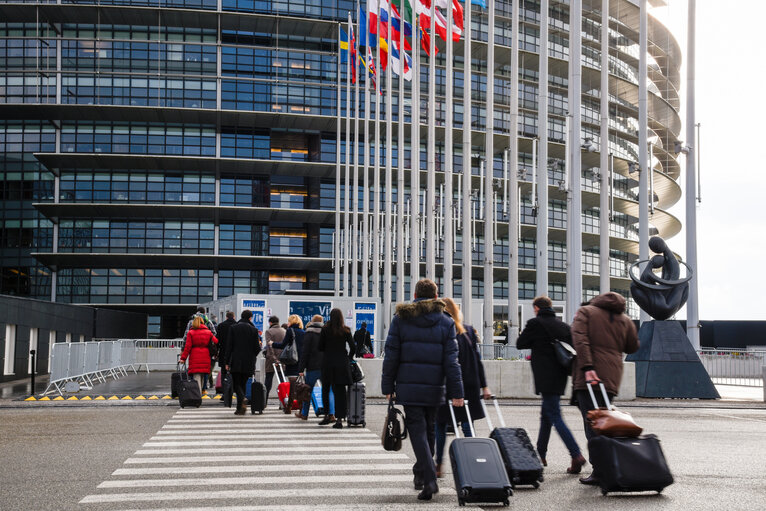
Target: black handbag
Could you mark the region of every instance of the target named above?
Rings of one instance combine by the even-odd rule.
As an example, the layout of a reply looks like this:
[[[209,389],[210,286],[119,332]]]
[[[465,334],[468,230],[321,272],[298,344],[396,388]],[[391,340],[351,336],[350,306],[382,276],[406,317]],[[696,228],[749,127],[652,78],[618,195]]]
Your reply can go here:
[[[352,381],[355,383],[361,382],[365,377],[363,372],[361,368],[356,361],[350,359],[350,370]]]
[[[289,331],[291,335],[291,339],[289,343],[282,351],[279,357],[279,361],[286,366],[293,365],[297,364],[299,359],[296,346],[295,339],[295,334],[291,327]]]
[[[381,437],[381,441],[383,446],[386,451],[398,451],[401,449],[403,440],[407,439],[407,431],[403,412],[394,406],[394,399],[392,395],[389,401],[389,404],[386,419]],[[401,423],[399,418],[401,415]]]
[[[577,353],[575,349],[570,344],[566,343],[551,335],[547,328],[540,321],[540,324],[546,332],[552,338],[551,343],[557,363],[566,371],[570,373]]]

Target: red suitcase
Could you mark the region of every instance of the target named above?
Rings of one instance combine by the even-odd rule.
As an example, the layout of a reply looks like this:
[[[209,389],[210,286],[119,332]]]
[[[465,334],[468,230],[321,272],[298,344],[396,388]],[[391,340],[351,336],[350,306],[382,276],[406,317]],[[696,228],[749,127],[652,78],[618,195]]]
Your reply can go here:
[[[291,409],[291,403],[289,402],[290,390],[290,383],[285,376],[280,364],[273,364],[276,377],[278,381],[277,392],[280,405],[285,413],[289,413]]]

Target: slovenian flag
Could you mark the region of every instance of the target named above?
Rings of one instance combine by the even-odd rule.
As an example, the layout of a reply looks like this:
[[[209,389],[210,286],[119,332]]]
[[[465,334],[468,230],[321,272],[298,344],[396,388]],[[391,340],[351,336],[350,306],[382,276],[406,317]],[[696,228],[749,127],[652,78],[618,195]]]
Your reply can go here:
[[[397,40],[393,41],[393,45],[391,53],[391,63],[392,71],[399,76],[401,73],[400,54]],[[406,81],[411,81],[412,77],[412,58],[404,51],[404,72],[403,76]]]

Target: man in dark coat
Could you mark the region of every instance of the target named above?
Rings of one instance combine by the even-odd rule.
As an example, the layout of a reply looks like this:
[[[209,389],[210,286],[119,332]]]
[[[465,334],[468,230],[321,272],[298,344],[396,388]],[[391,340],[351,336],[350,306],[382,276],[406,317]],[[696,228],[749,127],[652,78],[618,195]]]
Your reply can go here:
[[[252,311],[244,310],[241,315],[241,319],[234,325],[230,327],[227,338],[226,365],[226,370],[232,373],[233,384],[237,397],[237,409],[234,415],[244,415],[246,411],[245,398],[245,386],[248,378],[254,374],[256,358],[261,350],[261,340],[257,329],[252,323]]]
[[[569,452],[573,462],[566,472],[575,474],[580,472],[585,460],[577,443],[561,415],[560,406],[560,396],[564,394],[569,372],[561,366],[556,357],[553,344],[555,339],[571,345],[570,327],[556,316],[550,299],[546,296],[539,296],[533,300],[533,307],[536,317],[530,319],[517,340],[517,349],[532,349],[531,363],[535,384],[536,393],[542,394],[540,429],[537,441],[537,450],[543,464],[547,465],[546,457],[551,430],[554,426]]]
[[[390,326],[386,343],[382,374],[382,391],[389,400],[393,393],[397,403],[404,405],[406,426],[417,460],[413,468],[415,489],[423,489],[418,496],[418,500],[430,500],[438,490],[434,459],[434,422],[438,406],[445,404],[445,378],[446,382],[446,397],[452,400],[453,407],[463,406],[463,388],[461,371],[458,361],[455,322],[444,312],[445,303],[437,299],[437,288],[435,283],[427,278],[416,283],[413,303],[398,305]]]
[[[218,362],[221,369],[221,373],[222,380],[226,373],[226,362],[223,358],[227,352],[226,345],[227,347],[227,338],[230,327],[236,324],[236,320],[234,318],[234,312],[230,311],[226,311],[226,320],[218,325],[218,333],[219,345],[218,352],[219,350]]]
[[[371,336],[367,329],[367,322],[362,322],[360,328],[355,332],[353,336],[356,347],[356,357],[361,358],[364,353],[365,346],[369,352],[369,353],[373,354],[373,348],[371,342]]]
[[[617,395],[621,382],[623,370],[623,353],[630,354],[638,351],[639,343],[636,328],[632,320],[625,314],[626,304],[625,298],[615,292],[607,292],[592,299],[588,305],[580,307],[575,316],[572,326],[572,335],[577,356],[572,373],[573,387],[583,419],[586,438],[590,439],[593,434],[587,419],[587,412],[595,407],[585,386],[595,382],[603,382],[610,401]],[[597,467],[593,467],[593,472],[589,477],[579,479],[581,483],[589,485],[598,485]],[[600,406],[605,406],[600,392],[596,392],[596,398]]]

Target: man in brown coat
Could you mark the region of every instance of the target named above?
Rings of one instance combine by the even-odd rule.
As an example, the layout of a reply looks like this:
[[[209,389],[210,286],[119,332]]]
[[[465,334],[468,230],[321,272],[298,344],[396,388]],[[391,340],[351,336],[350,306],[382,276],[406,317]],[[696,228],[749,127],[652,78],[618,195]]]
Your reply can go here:
[[[572,337],[577,356],[573,372],[573,387],[580,410],[583,416],[586,438],[590,439],[593,433],[586,419],[587,411],[595,409],[586,385],[590,382],[603,382],[610,400],[618,394],[623,372],[623,353],[629,354],[638,351],[639,343],[635,326],[631,319],[625,314],[626,302],[624,297],[614,292],[609,292],[598,296],[577,311],[572,326]],[[592,485],[598,484],[595,466],[594,473],[586,478],[581,478],[580,483]],[[606,406],[598,389],[596,395],[600,406]]]

